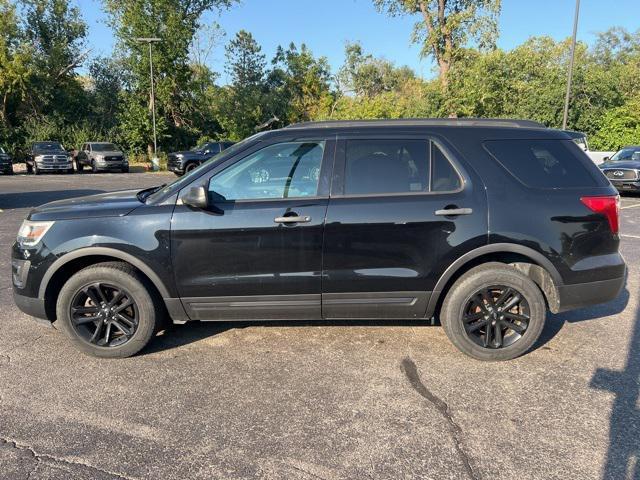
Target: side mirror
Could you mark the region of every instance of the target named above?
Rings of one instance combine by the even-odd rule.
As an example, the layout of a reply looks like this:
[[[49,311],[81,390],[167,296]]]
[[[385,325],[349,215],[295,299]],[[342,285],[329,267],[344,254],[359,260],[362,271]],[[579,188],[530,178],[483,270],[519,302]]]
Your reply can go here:
[[[203,209],[207,208],[208,205],[207,192],[203,186],[197,186],[189,189],[186,193],[182,195],[181,199],[183,204],[196,208]]]
[[[605,162],[610,160],[610,157],[609,156],[605,156],[603,159],[604,163]]]

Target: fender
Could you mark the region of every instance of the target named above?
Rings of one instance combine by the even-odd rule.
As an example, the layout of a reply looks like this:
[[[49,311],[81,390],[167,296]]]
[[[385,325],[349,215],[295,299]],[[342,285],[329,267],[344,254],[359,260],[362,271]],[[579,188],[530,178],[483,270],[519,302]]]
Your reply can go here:
[[[426,313],[426,318],[430,318],[434,313],[439,299],[447,283],[457,271],[464,267],[468,262],[483,255],[494,253],[516,253],[528,257],[546,270],[550,275],[556,287],[563,285],[562,278],[552,262],[539,252],[529,247],[517,244],[507,243],[494,243],[479,247],[464,254],[451,264],[440,277],[430,297]]]
[[[66,254],[56,260],[47,270],[41,282],[39,290],[39,298],[45,298],[46,289],[53,275],[64,265],[73,260],[83,257],[95,255],[111,257],[128,262],[146,275],[154,285],[163,299],[171,298],[169,292],[160,278],[150,267],[140,260],[132,255],[116,249],[104,247],[85,247]]]

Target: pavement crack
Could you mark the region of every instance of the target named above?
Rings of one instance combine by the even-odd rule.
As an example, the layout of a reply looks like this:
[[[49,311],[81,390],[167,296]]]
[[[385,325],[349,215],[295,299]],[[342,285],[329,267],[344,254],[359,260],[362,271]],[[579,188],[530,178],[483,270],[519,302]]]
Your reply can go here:
[[[481,480],[480,476],[473,468],[471,461],[464,448],[463,433],[461,428],[454,419],[448,404],[433,393],[427,388],[421,380],[416,365],[409,357],[405,357],[401,363],[401,370],[406,376],[414,390],[433,405],[441,414],[447,422],[453,439],[455,448],[462,462],[468,476],[472,480]]]
[[[25,452],[37,462],[32,471],[28,474],[27,478],[30,478],[38,469],[42,461],[45,461],[62,464],[73,467],[77,467],[79,466],[104,475],[107,475],[119,480],[134,480],[133,477],[128,477],[96,467],[84,462],[57,457],[51,455],[38,453],[30,446],[21,444],[11,439],[0,437],[0,447],[7,445],[11,448]]]

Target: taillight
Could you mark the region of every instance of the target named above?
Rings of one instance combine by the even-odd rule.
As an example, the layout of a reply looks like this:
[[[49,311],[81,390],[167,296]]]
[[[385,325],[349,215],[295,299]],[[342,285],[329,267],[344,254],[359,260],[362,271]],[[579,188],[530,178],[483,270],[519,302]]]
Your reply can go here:
[[[594,212],[604,214],[607,218],[611,229],[614,234],[618,234],[619,228],[620,195],[612,195],[610,196],[594,196],[582,197],[580,198],[581,202]]]

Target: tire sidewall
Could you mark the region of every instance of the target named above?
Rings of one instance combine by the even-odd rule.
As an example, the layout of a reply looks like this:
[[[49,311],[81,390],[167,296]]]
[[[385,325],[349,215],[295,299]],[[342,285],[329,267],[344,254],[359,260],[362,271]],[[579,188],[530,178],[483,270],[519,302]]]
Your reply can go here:
[[[156,309],[152,299],[145,285],[131,273],[116,268],[98,266],[84,269],[72,276],[62,288],[59,295],[56,309],[57,323],[74,344],[84,352],[98,357],[111,358],[119,358],[131,356],[143,348],[154,334],[156,326]],[[88,343],[77,334],[71,323],[69,312],[71,303],[78,290],[88,285],[97,282],[101,282],[113,284],[122,287],[132,296],[137,306],[139,317],[138,327],[132,338],[123,345],[114,347],[102,347]]]
[[[529,278],[512,267],[506,266],[479,269],[461,277],[454,285],[447,296],[443,305],[441,319],[445,331],[454,345],[464,353],[479,360],[493,361],[513,359],[527,352],[537,341],[544,327],[546,316],[546,306],[544,298],[538,286]],[[466,303],[473,294],[483,288],[498,285],[515,288],[525,298],[529,306],[530,318],[527,329],[520,339],[511,345],[500,349],[490,349],[479,346],[468,337],[462,320]]]

